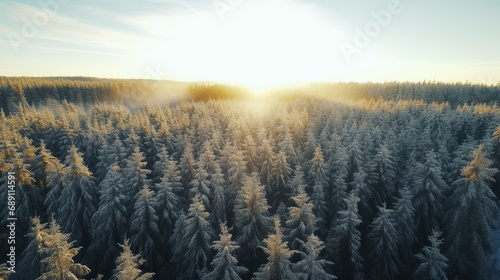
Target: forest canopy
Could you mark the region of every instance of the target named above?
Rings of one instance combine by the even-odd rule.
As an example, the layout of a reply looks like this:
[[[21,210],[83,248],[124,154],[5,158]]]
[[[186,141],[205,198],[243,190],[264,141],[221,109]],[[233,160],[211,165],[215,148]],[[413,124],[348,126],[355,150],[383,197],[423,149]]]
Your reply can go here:
[[[18,78],[0,77],[1,122],[0,131],[0,204],[7,205],[8,171],[16,174],[18,272],[8,279],[47,279],[51,277],[124,279],[188,279],[491,279],[500,273],[500,264],[491,255],[499,248],[493,241],[500,191],[500,112],[497,106],[500,90],[499,86],[433,83],[355,83],[315,84],[276,91],[266,98],[254,97],[239,87],[206,84],[196,85],[163,81],[97,79],[93,78]],[[6,208],[2,208],[0,227],[3,235],[7,222]],[[6,252],[8,243],[1,241],[0,251]],[[175,96],[161,100],[157,95]]]

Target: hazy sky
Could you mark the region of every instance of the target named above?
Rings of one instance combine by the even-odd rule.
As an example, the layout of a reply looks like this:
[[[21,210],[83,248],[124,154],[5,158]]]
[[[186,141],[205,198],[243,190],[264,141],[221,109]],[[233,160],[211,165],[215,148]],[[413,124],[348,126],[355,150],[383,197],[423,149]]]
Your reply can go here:
[[[258,88],[293,82],[318,81],[362,81],[411,80],[469,81],[492,84],[500,81],[500,0],[444,0],[440,1],[420,0],[367,0],[363,1],[333,0],[316,1],[242,0],[198,1],[162,0],[60,0],[10,1],[0,0],[0,75],[31,76],[91,76],[117,78],[145,78],[190,81],[209,80],[239,82]]]

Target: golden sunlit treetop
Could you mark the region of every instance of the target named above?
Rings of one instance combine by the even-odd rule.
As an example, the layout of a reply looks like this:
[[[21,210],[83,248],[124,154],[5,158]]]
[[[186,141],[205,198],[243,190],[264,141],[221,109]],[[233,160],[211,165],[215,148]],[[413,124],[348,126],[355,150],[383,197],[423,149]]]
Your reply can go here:
[[[494,181],[492,176],[496,173],[496,169],[488,167],[492,164],[491,160],[487,159],[483,150],[483,145],[480,145],[477,150],[474,151],[473,154],[474,159],[470,162],[468,164],[463,170],[462,174],[467,182],[474,181],[472,182],[478,181],[482,179]]]

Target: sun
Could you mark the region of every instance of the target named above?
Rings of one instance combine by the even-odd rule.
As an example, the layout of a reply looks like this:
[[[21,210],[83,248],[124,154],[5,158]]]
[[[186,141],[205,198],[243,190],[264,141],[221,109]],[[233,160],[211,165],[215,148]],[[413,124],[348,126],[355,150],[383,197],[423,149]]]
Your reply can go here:
[[[280,86],[329,79],[335,64],[332,58],[335,54],[335,32],[325,22],[325,17],[315,7],[290,1],[271,0],[273,1],[245,1],[226,14],[222,21],[215,12],[211,15],[199,14],[184,19],[175,25],[177,38],[170,37],[164,43],[163,60],[174,68],[192,76],[197,76],[197,80],[214,81],[241,85],[258,94]]]

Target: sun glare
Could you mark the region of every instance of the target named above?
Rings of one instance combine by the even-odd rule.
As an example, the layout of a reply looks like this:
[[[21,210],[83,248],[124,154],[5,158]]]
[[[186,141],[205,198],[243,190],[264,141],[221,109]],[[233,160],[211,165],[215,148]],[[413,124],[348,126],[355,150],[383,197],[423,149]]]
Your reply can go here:
[[[328,29],[320,12],[312,6],[286,3],[282,1],[247,1],[236,7],[222,20],[215,15],[199,15],[183,18],[181,23],[175,26],[177,36],[183,39],[182,45],[171,45],[179,40],[165,39],[163,57],[166,64],[173,65],[187,74],[199,76],[198,80],[218,81],[228,83],[239,84],[258,94],[277,87],[291,84],[328,79],[331,75],[333,63],[335,30]],[[185,54],[181,57],[173,57],[173,54]]]

